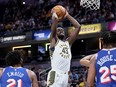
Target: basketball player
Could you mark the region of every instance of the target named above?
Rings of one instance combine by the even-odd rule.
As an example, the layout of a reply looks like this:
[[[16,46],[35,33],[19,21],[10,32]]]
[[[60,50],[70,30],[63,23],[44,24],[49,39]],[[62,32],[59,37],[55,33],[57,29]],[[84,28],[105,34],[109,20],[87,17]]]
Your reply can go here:
[[[96,87],[116,87],[116,32],[110,31],[108,32],[104,32],[102,35],[103,47],[104,48],[95,55],[94,56],[90,62],[89,70],[88,74],[87,83],[87,87],[93,87],[95,76],[96,78]]]
[[[64,29],[61,27],[57,27],[58,23],[58,19],[55,17],[56,13],[53,13],[52,18],[51,34],[50,39],[50,49],[51,65],[52,69],[51,70],[48,74],[47,83],[48,86],[51,87],[67,87],[68,85],[68,73],[70,70],[70,68],[71,56],[72,58],[71,53],[71,46],[72,44],[76,39],[79,33],[80,29],[80,25],[72,16],[68,14],[68,11],[67,14],[65,17],[74,25],[74,29],[69,36],[70,37],[68,37],[65,39],[64,40],[65,36]]]
[[[5,60],[6,58],[6,62],[8,66],[9,67],[4,68],[0,68],[0,79],[1,87],[38,87],[37,77],[36,76],[34,72],[28,69],[21,67],[23,63],[23,62],[21,54],[22,55],[19,51],[12,51],[14,52],[10,52],[7,54]]]

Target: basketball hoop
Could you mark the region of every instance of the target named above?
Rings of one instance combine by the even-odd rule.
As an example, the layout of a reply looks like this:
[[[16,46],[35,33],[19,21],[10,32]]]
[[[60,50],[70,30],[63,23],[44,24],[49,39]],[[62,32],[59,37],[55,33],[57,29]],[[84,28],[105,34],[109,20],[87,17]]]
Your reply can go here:
[[[92,10],[96,10],[100,8],[100,0],[81,0],[80,4],[82,7],[89,8]]]

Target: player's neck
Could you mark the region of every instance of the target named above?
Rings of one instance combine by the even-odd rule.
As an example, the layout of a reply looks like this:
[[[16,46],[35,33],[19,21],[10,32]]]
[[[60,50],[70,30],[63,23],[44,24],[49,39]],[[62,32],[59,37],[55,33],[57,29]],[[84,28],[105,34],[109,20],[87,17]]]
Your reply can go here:
[[[11,67],[18,68],[16,67],[21,67],[21,64],[18,64]]]
[[[114,48],[116,46],[110,45],[104,45],[103,48],[108,49]]]
[[[63,41],[64,39],[64,37],[59,37],[57,38]]]

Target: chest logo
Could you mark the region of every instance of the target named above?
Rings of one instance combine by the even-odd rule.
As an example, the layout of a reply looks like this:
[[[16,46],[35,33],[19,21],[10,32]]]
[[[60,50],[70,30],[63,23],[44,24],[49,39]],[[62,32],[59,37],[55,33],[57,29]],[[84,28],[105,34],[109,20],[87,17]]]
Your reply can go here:
[[[65,58],[67,58],[65,59],[70,58],[69,49],[69,47],[65,44],[64,44],[59,47],[63,50],[60,52],[61,57]]]

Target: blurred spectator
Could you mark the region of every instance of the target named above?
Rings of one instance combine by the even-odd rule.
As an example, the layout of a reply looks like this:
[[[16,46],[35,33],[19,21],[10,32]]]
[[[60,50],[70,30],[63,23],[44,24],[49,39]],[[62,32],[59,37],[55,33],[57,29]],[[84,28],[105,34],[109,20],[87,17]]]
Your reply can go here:
[[[101,2],[101,6],[99,10],[95,11],[87,10],[84,8],[80,7],[80,2],[76,0],[74,1],[67,0],[69,1],[63,0],[52,0],[48,1],[42,0],[34,0],[33,3],[29,2],[27,3],[29,4],[24,4],[20,1],[8,0],[8,2],[0,2],[0,10],[1,14],[0,19],[0,23],[3,25],[0,25],[1,31],[4,27],[7,31],[7,29],[12,29],[14,32],[15,30],[26,31],[24,32],[29,31],[35,29],[37,29],[45,27],[49,27],[51,24],[51,8],[56,5],[59,4],[64,6],[69,12],[72,16],[76,17],[77,20],[80,21],[81,24],[96,23],[103,22],[112,21],[116,19],[116,12],[114,8],[116,8],[116,1],[114,0],[102,0]],[[4,32],[6,31],[2,31],[0,32]],[[65,22],[67,22],[66,20]]]
[[[72,78],[70,79],[78,80],[79,76],[78,75],[74,70],[72,73]]]

